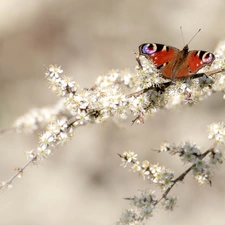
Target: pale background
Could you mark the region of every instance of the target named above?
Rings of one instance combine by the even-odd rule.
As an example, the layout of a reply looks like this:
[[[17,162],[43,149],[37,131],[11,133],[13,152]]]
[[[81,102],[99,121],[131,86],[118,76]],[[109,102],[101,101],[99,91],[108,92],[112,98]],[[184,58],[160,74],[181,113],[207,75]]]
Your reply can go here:
[[[136,64],[133,52],[143,42],[155,42],[168,44],[180,48],[184,47],[179,27],[182,26],[186,43],[200,27],[202,30],[190,44],[190,48],[213,51],[219,40],[225,39],[225,0],[193,0],[186,1],[176,0],[116,0],[112,1],[102,0],[12,0],[6,1],[0,0],[0,128],[10,127],[14,120],[32,107],[41,107],[55,103],[58,98],[48,90],[44,74],[43,64],[58,64],[62,66],[66,74],[70,75],[84,87],[92,86],[98,75],[105,74],[111,69],[135,68]],[[154,189],[154,187],[121,167],[117,154],[130,149],[136,151],[142,160],[147,159],[154,163],[159,162],[170,168],[175,169],[177,174],[185,169],[178,158],[163,154],[152,153],[151,148],[156,148],[165,140],[177,143],[187,140],[194,141],[205,148],[209,147],[211,142],[207,140],[207,124],[224,119],[224,101],[221,94],[215,94],[207,100],[194,106],[168,112],[162,112],[145,121],[144,125],[130,125],[131,121],[126,124],[116,125],[110,121],[104,124],[86,126],[77,130],[72,141],[65,146],[58,148],[53,156],[38,167],[30,167],[26,170],[23,179],[14,181],[12,190],[0,192],[0,224],[32,225],[45,224],[52,225],[71,224],[94,225],[112,224],[118,220],[122,210],[129,207],[129,202],[122,199],[136,194],[138,190],[146,187]],[[168,214],[158,209],[148,224],[209,224],[224,224],[225,193],[224,164],[216,173],[212,187],[198,186],[191,176],[173,189],[179,196],[179,205],[174,212]],[[22,166],[26,161],[23,151],[37,147],[37,135],[6,134],[0,138],[0,182],[12,176],[12,168]]]

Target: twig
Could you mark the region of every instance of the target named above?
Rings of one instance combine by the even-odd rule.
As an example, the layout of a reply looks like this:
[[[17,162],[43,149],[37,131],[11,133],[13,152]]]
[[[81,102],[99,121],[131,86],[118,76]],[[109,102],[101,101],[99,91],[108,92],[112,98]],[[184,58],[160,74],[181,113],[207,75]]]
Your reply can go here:
[[[183,181],[185,177],[195,166],[195,164],[194,164],[191,166],[183,173],[174,180],[171,182],[173,182],[171,186],[168,188],[167,189],[163,194],[161,198],[158,200],[156,204],[158,204],[160,201],[166,197],[173,187],[178,181]],[[203,153],[200,158],[202,159],[208,155],[213,149],[214,148],[210,148],[210,149]]]
[[[32,159],[29,160],[22,168],[18,168],[16,173],[9,179],[5,182],[2,182],[1,186],[0,184],[0,190],[6,185],[10,185],[16,177],[17,177],[22,173],[23,173],[25,169],[26,169],[28,165],[35,161],[38,157],[38,154],[34,154],[32,158]],[[72,118],[66,122],[68,127],[67,128],[67,129],[73,125],[73,124],[79,120],[79,118],[78,120],[75,116],[74,118]],[[61,131],[58,131],[60,132],[56,135],[59,135]]]
[[[175,184],[179,181],[183,181],[186,176],[195,166],[195,164],[192,165],[184,172],[176,178],[173,180],[172,181],[172,185],[170,185],[162,195],[160,199],[155,202],[155,206],[164,199],[165,199],[168,194],[172,189]],[[202,154],[201,154],[199,158],[202,159],[206,157],[214,148],[213,147],[209,149]],[[127,157],[120,154],[118,154],[120,158],[122,158],[126,160],[127,160]],[[127,197],[127,198],[124,199],[126,200],[134,200],[134,198]],[[132,158],[131,163],[135,164],[136,163]]]
[[[27,162],[22,168],[18,169],[18,171],[9,179],[1,185],[0,186],[0,190],[6,185],[4,184],[10,185],[14,179],[20,175],[24,171],[26,167],[37,159],[37,155],[35,155],[32,159]]]

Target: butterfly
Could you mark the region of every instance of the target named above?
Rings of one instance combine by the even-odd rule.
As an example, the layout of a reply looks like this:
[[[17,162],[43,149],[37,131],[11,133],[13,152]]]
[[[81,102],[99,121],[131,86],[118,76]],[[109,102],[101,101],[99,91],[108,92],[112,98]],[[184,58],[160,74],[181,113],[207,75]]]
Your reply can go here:
[[[200,50],[195,50],[189,51],[188,43],[182,50],[180,50],[172,46],[168,46],[163,44],[151,43],[145,43],[139,46],[139,55],[144,55],[149,61],[150,59],[159,71],[162,77],[173,80],[176,79],[186,79],[193,76],[198,75],[197,72],[202,68],[208,65],[211,65],[215,59],[215,55],[211,52]],[[211,74],[220,71],[213,71]],[[138,62],[141,67],[140,60]]]

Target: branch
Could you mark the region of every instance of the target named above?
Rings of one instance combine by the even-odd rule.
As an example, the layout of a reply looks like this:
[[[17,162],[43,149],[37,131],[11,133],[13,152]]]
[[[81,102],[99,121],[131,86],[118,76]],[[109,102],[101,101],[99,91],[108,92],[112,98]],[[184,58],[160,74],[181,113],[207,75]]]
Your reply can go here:
[[[163,199],[165,199],[168,194],[176,183],[180,181],[183,181],[187,174],[194,168],[196,164],[193,164],[193,165],[188,168],[188,169],[175,179],[172,181],[172,185],[164,192],[162,196],[158,201],[157,203],[161,201]],[[206,157],[214,148],[210,148],[210,149],[204,152],[200,157],[202,159]]]
[[[33,162],[37,159],[38,155],[35,155],[32,159],[27,162],[22,168],[18,168],[17,171],[11,178],[4,182],[3,181],[1,186],[0,184],[0,189],[2,189],[4,187],[9,187],[12,183],[14,179],[20,175],[22,175],[27,166]]]

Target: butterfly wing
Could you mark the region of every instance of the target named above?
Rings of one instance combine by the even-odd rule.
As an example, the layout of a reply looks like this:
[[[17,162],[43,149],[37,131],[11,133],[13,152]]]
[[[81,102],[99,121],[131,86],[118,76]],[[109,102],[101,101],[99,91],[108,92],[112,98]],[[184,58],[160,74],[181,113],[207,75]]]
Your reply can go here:
[[[188,65],[190,73],[195,73],[202,68],[208,65],[211,65],[212,63],[215,59],[215,55],[213,53],[206,51],[198,50],[200,51],[193,50],[195,51],[191,51],[188,53],[187,62],[188,60]]]
[[[139,46],[139,53],[140,55],[144,55],[147,59],[151,60],[157,68],[158,69],[160,70],[161,74],[163,77],[171,79],[172,77],[172,69],[173,71],[175,61],[177,56],[180,51],[180,50],[171,46],[163,45],[164,44],[150,43],[146,43]]]
[[[180,78],[186,79],[196,74],[198,70],[199,70],[207,65],[209,65],[214,61],[215,57],[212,52],[203,51],[199,50],[189,51],[188,49],[188,45],[187,45],[185,46],[184,46],[183,50],[178,52],[174,66],[172,72],[172,79],[176,78],[177,79],[182,79]]]

